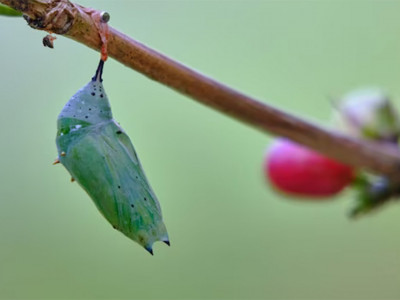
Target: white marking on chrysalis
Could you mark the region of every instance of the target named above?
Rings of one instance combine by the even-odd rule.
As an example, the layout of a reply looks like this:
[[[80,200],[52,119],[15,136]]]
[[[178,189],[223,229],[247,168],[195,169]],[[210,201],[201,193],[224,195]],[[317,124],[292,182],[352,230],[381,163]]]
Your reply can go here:
[[[78,124],[79,125],[75,125],[75,126],[71,128],[71,132],[73,132],[78,131],[81,127],[82,129],[82,125]]]

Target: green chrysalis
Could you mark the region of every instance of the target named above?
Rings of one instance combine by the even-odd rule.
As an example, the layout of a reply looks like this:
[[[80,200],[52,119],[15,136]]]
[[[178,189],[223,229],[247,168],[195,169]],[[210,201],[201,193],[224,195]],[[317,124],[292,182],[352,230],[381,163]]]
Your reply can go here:
[[[104,61],[100,60],[96,73],[90,82],[78,91],[66,104],[58,117],[58,129],[56,141],[58,150],[59,160],[79,184],[90,196],[99,210],[114,228],[141,245],[153,255],[152,245],[156,241],[162,241],[169,245],[169,238],[163,221],[159,203],[147,180],[134,148],[128,136],[113,118],[109,102],[102,84],[102,73]]]

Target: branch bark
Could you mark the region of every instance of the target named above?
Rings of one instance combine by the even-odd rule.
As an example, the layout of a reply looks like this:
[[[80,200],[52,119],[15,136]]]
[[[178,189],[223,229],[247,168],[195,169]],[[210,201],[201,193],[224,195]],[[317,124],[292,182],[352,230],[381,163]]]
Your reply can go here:
[[[109,56],[144,75],[221,112],[254,127],[273,134],[286,137],[333,158],[353,166],[366,169],[372,172],[386,175],[396,182],[400,182],[400,153],[396,148],[356,139],[323,128],[249,97],[195,71],[153,50],[118,31],[110,27],[110,33],[108,47]],[[95,10],[82,7],[67,0],[0,0],[0,2],[24,13],[26,19],[31,27],[66,36],[87,46],[98,51],[101,47],[101,42],[98,30],[91,16]]]

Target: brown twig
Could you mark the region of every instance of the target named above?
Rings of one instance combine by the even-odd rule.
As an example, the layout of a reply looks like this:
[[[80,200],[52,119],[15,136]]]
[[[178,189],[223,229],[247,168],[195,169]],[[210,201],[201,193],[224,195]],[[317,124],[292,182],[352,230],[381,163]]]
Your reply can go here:
[[[400,154],[398,150],[369,142],[353,139],[336,132],[325,129],[263,103],[257,101],[216,81],[196,72],[140,43],[110,27],[108,54],[112,57],[125,65],[206,105],[264,131],[289,138],[329,156],[359,168],[364,168],[376,173],[384,174],[400,182]],[[66,36],[94,49],[99,51],[101,47],[101,42],[98,30],[91,16],[95,10],[85,8],[79,5],[71,3],[67,0],[0,0],[0,2],[24,13],[28,22],[31,27]]]

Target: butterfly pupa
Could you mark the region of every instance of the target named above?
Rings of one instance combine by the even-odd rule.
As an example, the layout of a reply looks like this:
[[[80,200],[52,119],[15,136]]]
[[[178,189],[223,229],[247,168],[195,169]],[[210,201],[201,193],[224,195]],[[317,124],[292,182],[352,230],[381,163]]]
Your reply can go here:
[[[102,73],[104,61],[100,60],[96,73],[90,82],[78,91],[66,104],[59,115],[57,123],[58,127],[56,142],[58,150],[58,159],[68,171],[74,180],[84,189],[94,202],[98,209],[113,227],[141,245],[149,252],[153,254],[152,246],[155,241],[162,241],[169,245],[169,238],[163,221],[159,203],[146,177],[131,141],[127,134],[113,118],[109,102],[102,83]]]

